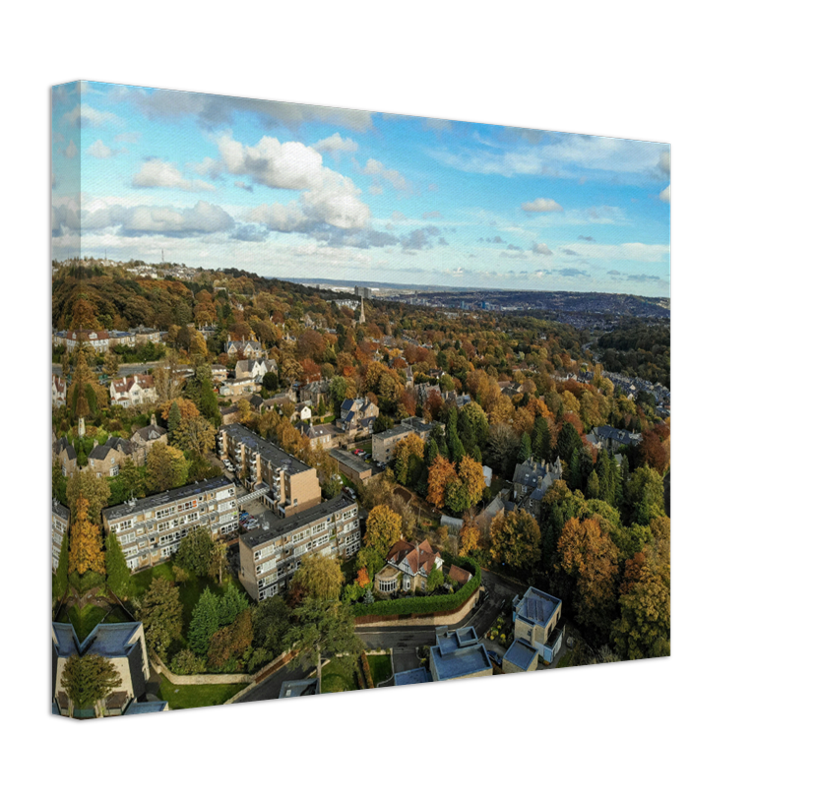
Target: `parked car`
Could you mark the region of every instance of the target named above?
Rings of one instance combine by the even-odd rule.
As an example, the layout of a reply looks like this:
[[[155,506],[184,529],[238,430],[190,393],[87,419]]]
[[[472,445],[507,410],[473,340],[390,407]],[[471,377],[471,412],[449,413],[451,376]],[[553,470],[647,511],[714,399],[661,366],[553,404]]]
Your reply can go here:
[[[502,665],[503,659],[497,652],[489,650],[487,653],[490,659],[495,662],[497,666],[501,667]]]

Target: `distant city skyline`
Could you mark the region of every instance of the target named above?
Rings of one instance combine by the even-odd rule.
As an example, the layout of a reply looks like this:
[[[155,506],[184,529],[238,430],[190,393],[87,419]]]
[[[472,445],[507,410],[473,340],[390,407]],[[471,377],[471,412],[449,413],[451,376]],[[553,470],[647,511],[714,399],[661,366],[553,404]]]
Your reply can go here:
[[[58,260],[78,255],[123,260],[170,261],[208,269],[239,268],[269,277],[426,285],[448,288],[611,292],[660,297],[670,296],[670,147],[665,144],[212,95],[83,82],[54,87],[52,99],[52,257]]]

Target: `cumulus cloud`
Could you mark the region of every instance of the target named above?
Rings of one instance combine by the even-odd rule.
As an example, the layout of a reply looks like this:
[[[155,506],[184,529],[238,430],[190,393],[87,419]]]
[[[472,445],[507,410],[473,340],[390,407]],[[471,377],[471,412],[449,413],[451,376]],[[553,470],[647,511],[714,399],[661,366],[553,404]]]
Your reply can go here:
[[[140,170],[133,178],[132,183],[134,187],[164,188],[174,188],[186,191],[203,191],[214,190],[214,186],[203,181],[186,179],[175,165],[153,158],[144,162]]]
[[[510,251],[522,251],[521,247],[511,243],[509,244],[508,244],[506,249]]]
[[[410,184],[396,169],[386,169],[382,163],[374,159],[369,159],[362,171],[363,174],[382,178],[390,183],[397,191],[406,192],[410,190]]]
[[[358,144],[350,138],[343,139],[339,133],[334,133],[333,135],[317,142],[313,147],[317,152],[334,154],[343,153],[352,153],[358,151]]]
[[[288,204],[275,203],[270,205],[266,204],[251,209],[246,215],[246,221],[262,224],[269,230],[288,233],[293,232],[307,232],[311,226],[311,222],[301,207],[297,202],[293,201]]]
[[[241,189],[250,193],[254,193],[254,187],[250,184],[245,183],[247,182],[241,181],[235,181],[234,184],[235,187]]]
[[[73,140],[71,140],[68,145],[63,151],[64,156],[69,159],[73,159],[78,153],[78,149]]]
[[[561,248],[561,252],[566,255],[572,256],[576,256],[580,254],[573,250],[568,248]]]
[[[93,157],[100,159],[106,159],[127,151],[123,149],[113,149],[105,145],[101,139],[98,139],[88,148],[86,152]]]
[[[417,229],[402,237],[401,242],[404,251],[413,251],[429,249],[433,247],[433,238],[440,236],[441,230],[434,226],[426,226],[425,228]]]
[[[667,203],[671,203],[671,185],[669,184],[659,195],[659,199]]]
[[[531,213],[542,213],[558,211],[563,211],[562,206],[552,199],[544,198],[538,198],[533,201],[523,203],[521,207],[524,211]]]
[[[532,252],[538,254],[547,256],[551,256],[552,252],[550,248],[544,243],[534,243],[532,247]]]
[[[667,175],[671,174],[671,150],[665,150],[660,153],[658,163],[658,167],[661,172]]]
[[[98,127],[108,123],[117,123],[121,121],[114,113],[100,111],[91,107],[86,104],[79,104],[70,111],[65,113],[62,119],[69,124],[79,128],[88,126],[93,127]]]
[[[267,229],[256,225],[241,225],[236,227],[230,236],[231,239],[248,242],[258,242],[263,241],[267,238],[269,233]]]
[[[425,212],[422,215],[422,219],[426,220],[429,219],[435,219],[442,218],[441,212],[437,210]]]

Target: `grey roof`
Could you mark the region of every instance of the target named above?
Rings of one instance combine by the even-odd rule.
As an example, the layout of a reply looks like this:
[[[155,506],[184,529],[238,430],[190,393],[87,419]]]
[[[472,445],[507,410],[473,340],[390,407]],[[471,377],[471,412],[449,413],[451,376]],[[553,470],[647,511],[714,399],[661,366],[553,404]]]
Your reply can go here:
[[[126,503],[103,509],[102,514],[105,519],[110,520],[126,517],[176,501],[203,493],[212,491],[219,488],[232,485],[232,481],[225,476],[219,476],[203,481],[197,482],[163,492],[163,493],[137,500],[132,504]]]
[[[440,520],[440,524],[449,528],[451,528],[457,531],[463,527],[464,521],[462,518],[456,518],[446,515],[442,515]]]
[[[542,591],[530,586],[524,595],[516,603],[515,610],[518,615],[535,624],[544,626],[551,620],[561,603],[559,599]]]
[[[491,668],[492,664],[483,644],[478,642],[477,634],[473,630],[472,635],[466,630],[436,636],[437,644],[430,648],[430,657],[440,681],[463,677]]]
[[[296,697],[319,694],[319,689],[318,682],[316,678],[310,679],[284,681],[281,686],[279,698]]]
[[[157,425],[150,424],[135,431],[131,438],[131,439],[138,434],[143,440],[147,441],[153,439],[158,439],[167,434],[168,430],[167,429]]]
[[[273,443],[259,436],[240,423],[232,423],[221,427],[219,431],[225,431],[230,438],[243,444],[246,448],[259,453],[262,459],[269,462],[277,469],[282,469],[289,474],[297,474],[307,471],[311,468]]]
[[[348,508],[357,507],[355,502],[341,494],[336,497],[311,508],[283,519],[272,512],[265,512],[261,518],[260,527],[250,532],[245,533],[240,536],[240,541],[251,549],[255,548],[272,540],[314,523],[324,517],[328,517]]]
[[[61,437],[57,443],[57,453],[60,454],[65,451],[69,460],[76,460],[76,452],[73,446],[66,437]]]
[[[538,650],[532,647],[521,639],[515,639],[504,655],[504,662],[508,661],[514,665],[525,671],[529,668],[536,655],[538,654]]]
[[[155,700],[157,701],[135,702],[136,701],[130,703],[124,713],[124,715],[131,715],[148,713],[163,712],[168,708],[168,702],[161,700]]]
[[[81,650],[86,653],[92,653],[110,658],[126,655],[135,644],[131,641],[138,632],[142,624],[141,622],[98,624],[80,646]]]
[[[334,448],[328,451],[329,455],[337,461],[358,471],[362,471],[373,468],[371,463],[365,461],[362,458],[340,448]]]
[[[414,669],[395,673],[394,678],[395,686],[412,685],[431,682],[431,676],[428,670],[424,667],[420,667]]]
[[[102,460],[106,459],[111,450],[116,450],[130,456],[132,450],[132,444],[127,440],[117,437],[110,437],[104,445],[97,445],[89,454],[89,458]]]
[[[53,513],[65,520],[69,520],[70,516],[70,512],[68,508],[62,504],[54,497],[52,500],[52,509]]]
[[[614,428],[608,425],[600,426],[595,429],[596,433],[599,437],[617,442],[624,445],[639,444],[642,438],[641,434],[632,433],[628,431]]]

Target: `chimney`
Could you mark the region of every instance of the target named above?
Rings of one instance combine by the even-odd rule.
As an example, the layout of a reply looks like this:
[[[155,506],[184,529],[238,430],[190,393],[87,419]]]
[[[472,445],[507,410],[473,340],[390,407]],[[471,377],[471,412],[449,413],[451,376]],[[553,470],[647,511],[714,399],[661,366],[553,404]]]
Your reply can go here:
[[[156,417],[155,413],[152,413],[151,416],[150,424],[154,426],[156,426]]]

